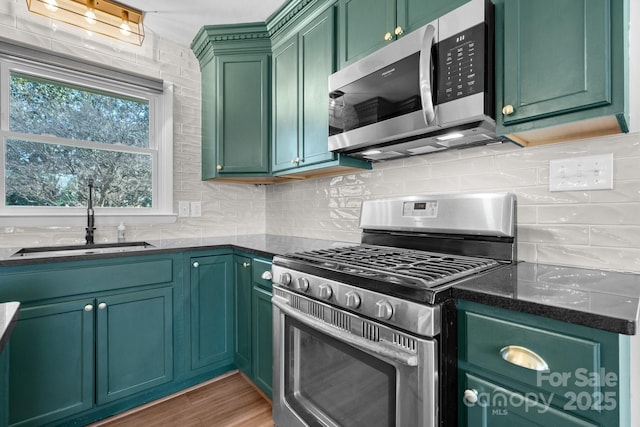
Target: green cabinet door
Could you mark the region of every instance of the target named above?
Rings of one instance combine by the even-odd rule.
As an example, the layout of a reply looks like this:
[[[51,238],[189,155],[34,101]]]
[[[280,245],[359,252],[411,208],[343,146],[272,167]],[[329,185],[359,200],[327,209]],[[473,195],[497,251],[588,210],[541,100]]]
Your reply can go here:
[[[233,292],[233,255],[215,255],[190,258],[190,292],[191,346],[191,371],[213,369],[233,362],[233,318],[232,314]]]
[[[9,346],[7,342],[5,346],[4,351],[0,352],[0,427],[4,427],[8,426],[9,420]]]
[[[503,115],[503,124],[507,125],[550,115],[607,104],[611,101],[610,24],[610,7],[608,1],[596,0],[565,0],[560,2],[553,0],[506,0],[505,5],[504,32],[504,105],[513,105],[513,114]]]
[[[546,402],[553,398],[553,394],[538,393],[520,394],[468,373],[461,372],[458,380],[463,382],[464,390],[461,394],[469,393],[474,396],[471,400],[478,399],[473,404],[461,398],[460,411],[461,417],[459,425],[469,427],[573,427],[595,427],[599,425],[578,418],[549,406]]]
[[[273,128],[272,149],[272,171],[275,172],[293,168],[297,166],[295,159],[299,157],[298,112],[298,41],[296,35],[288,40],[273,52],[272,99]]]
[[[299,139],[302,144],[300,152],[300,167],[335,159],[336,155],[328,150],[328,78],[335,70],[334,45],[335,47],[334,9],[330,8],[324,12],[299,32],[299,69],[300,87],[299,91],[300,101],[300,134]]]
[[[103,296],[97,298],[96,356],[97,404],[103,404],[168,382],[173,379],[173,299],[171,286],[157,289]]]
[[[339,18],[339,64],[341,68],[381,48],[395,39],[394,31],[397,25],[396,12],[396,0],[340,0],[338,14]],[[388,33],[387,39],[384,37]]]
[[[447,13],[469,1],[470,0],[431,0],[427,1],[421,0],[397,0],[397,24],[396,28],[400,27],[402,34],[407,34]]]
[[[253,289],[252,306],[253,330],[253,349],[252,353],[253,363],[253,374],[252,379],[260,388],[264,393],[271,397],[272,393],[272,372],[273,368],[272,357],[272,305],[271,300],[272,294],[266,290],[254,285]]]
[[[216,95],[217,127],[216,131],[217,149],[217,173],[221,176],[232,174],[269,173],[269,115],[268,111],[269,101],[269,56],[265,54],[253,54],[251,55],[225,55],[215,58],[217,72]]]
[[[234,294],[234,326],[235,334],[234,357],[234,362],[237,367],[248,376],[251,377],[252,373],[251,353],[252,349],[251,312],[251,298],[252,278],[251,259],[246,257],[238,256],[234,256],[234,271],[235,275]]]
[[[94,349],[95,303],[92,298],[57,303],[21,308],[20,316],[11,338],[10,357],[10,399],[9,419],[11,425],[30,426],[42,425],[83,411],[93,407],[94,393]]]

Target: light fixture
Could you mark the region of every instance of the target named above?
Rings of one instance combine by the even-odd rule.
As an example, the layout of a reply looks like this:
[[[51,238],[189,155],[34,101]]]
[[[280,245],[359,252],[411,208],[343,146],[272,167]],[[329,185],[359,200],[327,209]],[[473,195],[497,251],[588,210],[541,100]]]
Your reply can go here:
[[[139,10],[126,6],[111,0],[26,0],[29,11],[82,28],[90,32],[104,35],[137,45],[141,45],[144,39],[143,12]]]
[[[436,140],[439,141],[446,141],[460,138],[464,136],[462,133],[450,133],[440,137],[436,137]]]

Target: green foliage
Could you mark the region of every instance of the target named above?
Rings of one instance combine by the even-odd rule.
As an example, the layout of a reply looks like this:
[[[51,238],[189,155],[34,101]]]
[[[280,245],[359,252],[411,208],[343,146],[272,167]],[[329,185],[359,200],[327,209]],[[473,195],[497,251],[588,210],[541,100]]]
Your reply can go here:
[[[97,142],[105,144],[105,149],[96,149],[21,139],[10,139],[6,141],[5,187],[5,198],[7,206],[85,206],[88,194],[87,187],[88,179],[93,177],[95,184],[94,204],[100,207],[152,207],[152,160],[150,154],[110,150],[115,145],[145,148],[149,147],[149,106],[147,102],[14,74],[11,78],[10,95],[10,131],[35,135],[50,135],[65,139]]]

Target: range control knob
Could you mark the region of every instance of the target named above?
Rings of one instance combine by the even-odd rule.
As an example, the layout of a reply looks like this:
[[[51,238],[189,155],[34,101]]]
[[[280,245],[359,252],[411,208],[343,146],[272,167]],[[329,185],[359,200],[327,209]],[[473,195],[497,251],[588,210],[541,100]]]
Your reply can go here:
[[[376,301],[376,305],[377,309],[375,314],[377,318],[384,319],[389,319],[392,317],[393,313],[393,308],[389,302],[387,301],[381,300],[377,302]]]
[[[295,288],[300,291],[305,292],[307,291],[309,287],[309,283],[308,279],[304,278],[305,277],[301,277],[297,279],[297,282]]]
[[[333,294],[333,291],[329,284],[321,284],[319,287],[319,297],[326,300],[330,299]]]
[[[350,291],[345,294],[345,304],[347,308],[349,308],[354,309],[359,307],[361,303],[361,299],[359,295],[355,292],[354,291]]]
[[[288,273],[284,273],[282,274],[281,275],[281,280],[280,280],[283,285],[287,286],[291,284],[291,279],[292,281],[291,275]]]

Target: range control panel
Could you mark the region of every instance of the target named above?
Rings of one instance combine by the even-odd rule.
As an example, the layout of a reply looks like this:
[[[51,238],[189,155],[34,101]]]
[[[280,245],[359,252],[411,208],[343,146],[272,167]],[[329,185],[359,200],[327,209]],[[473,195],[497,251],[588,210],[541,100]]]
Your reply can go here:
[[[485,24],[481,23],[442,41],[437,44],[438,59],[438,82],[437,103],[441,104],[484,91],[485,69]]]
[[[420,201],[418,202],[405,202],[403,205],[403,216],[419,217],[432,218],[436,218],[438,214],[438,201]]]

